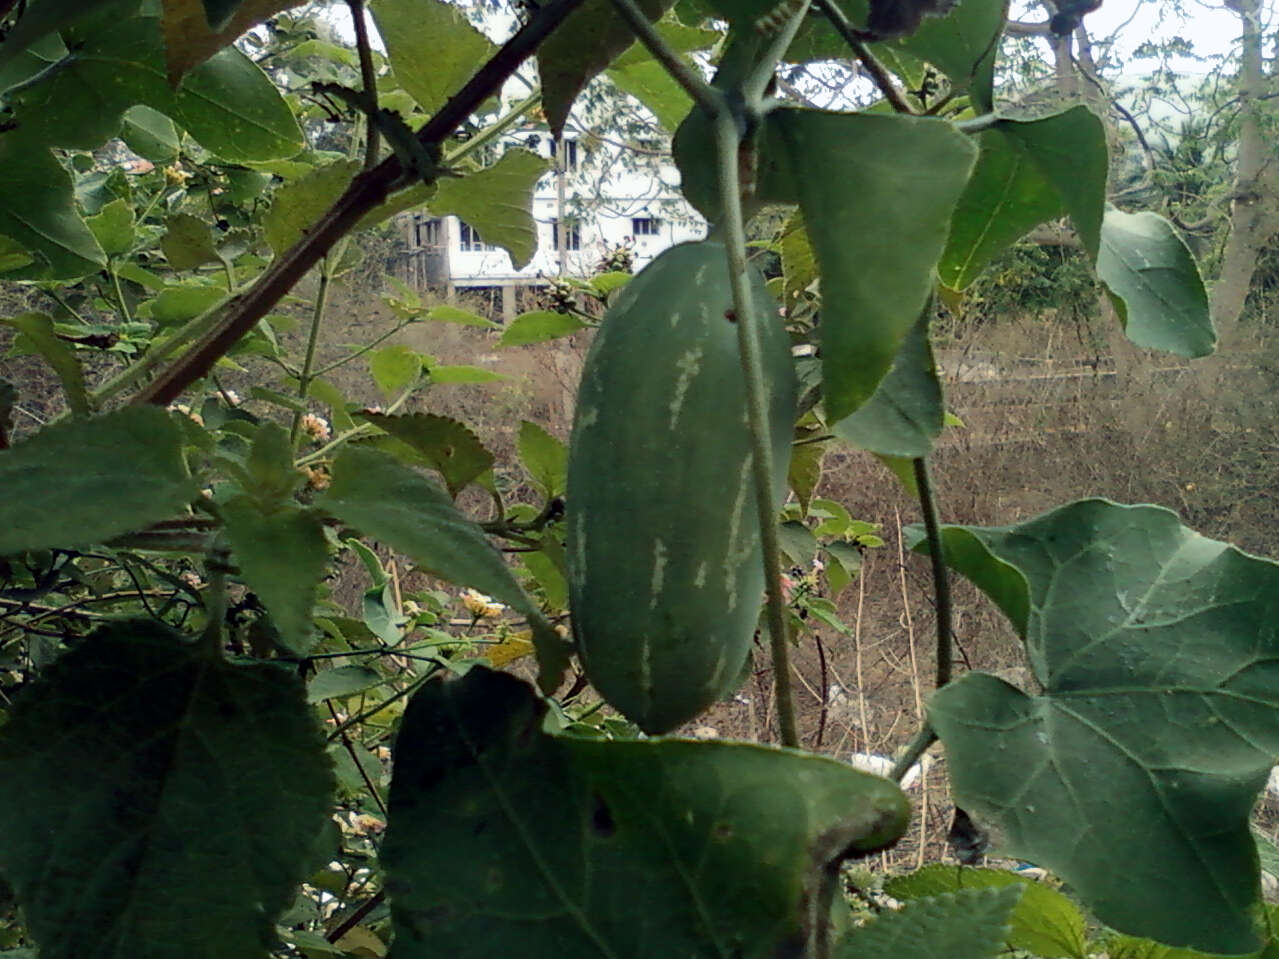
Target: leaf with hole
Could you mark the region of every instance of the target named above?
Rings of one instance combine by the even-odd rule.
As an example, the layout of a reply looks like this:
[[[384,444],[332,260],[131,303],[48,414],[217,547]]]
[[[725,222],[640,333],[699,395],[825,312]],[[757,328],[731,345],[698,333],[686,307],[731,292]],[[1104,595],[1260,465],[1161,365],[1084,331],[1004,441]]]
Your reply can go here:
[[[417,413],[402,415],[362,412],[357,417],[378,427],[407,448],[410,456],[440,473],[453,497],[494,465],[494,457],[469,427],[456,420],[434,414]]]
[[[414,696],[401,724],[391,788],[388,832],[381,852],[392,902],[396,959],[446,955],[462,958],[521,955],[536,959],[675,956],[735,956],[750,959],[799,954],[810,932],[810,905],[831,863],[890,844],[907,824],[908,805],[897,786],[825,757],[743,743],[661,740],[606,742],[548,736],[541,730],[546,706],[518,678],[478,667],[458,681],[430,684]]]

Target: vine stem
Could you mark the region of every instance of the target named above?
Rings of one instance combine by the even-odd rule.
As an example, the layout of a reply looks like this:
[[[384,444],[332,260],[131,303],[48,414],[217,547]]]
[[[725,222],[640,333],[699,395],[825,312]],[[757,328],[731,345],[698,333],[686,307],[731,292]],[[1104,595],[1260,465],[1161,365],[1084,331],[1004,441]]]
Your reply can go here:
[[[684,61],[665,41],[657,32],[634,0],[613,0],[614,7],[631,28],[641,43],[666,70],[669,74],[700,107],[713,116],[718,112],[720,101],[714,89]]]
[[[953,663],[951,639],[952,635],[953,609],[934,488],[926,459],[921,457],[912,460],[914,475],[930,553],[937,621],[936,687],[940,688],[950,682]],[[889,772],[889,779],[900,782],[910,768],[938,737],[926,720]]]
[[[724,229],[734,310],[737,318],[738,341],[746,387],[747,408],[753,447],[752,461],[768,601],[768,619],[780,740],[785,746],[798,748],[799,742],[790,679],[789,642],[784,595],[782,591],[779,542],[773,496],[773,455],[769,434],[766,393],[762,369],[759,323],[769,321],[756,315],[748,277],[745,238],[739,178],[738,153],[741,136],[737,123],[725,101],[718,101],[713,115],[716,129],[718,177],[724,214]]]
[[[936,675],[935,686],[939,689],[950,682],[953,668],[952,638],[953,632],[953,610],[948,571],[946,565],[935,494],[926,458],[917,458],[913,460],[914,475],[929,548],[933,579],[937,628]]]
[[[888,71],[857,35],[854,27],[834,0],[813,0],[815,6],[827,16],[836,30],[846,42],[856,57],[895,112],[914,115],[915,111],[904,97]]]
[[[364,0],[346,0],[351,16],[355,35],[361,75],[361,87],[364,93],[371,98],[375,106],[377,99],[376,74],[367,27]],[[363,168],[369,170],[376,166],[380,145],[379,129],[373,119],[366,116],[365,125],[366,131]]]

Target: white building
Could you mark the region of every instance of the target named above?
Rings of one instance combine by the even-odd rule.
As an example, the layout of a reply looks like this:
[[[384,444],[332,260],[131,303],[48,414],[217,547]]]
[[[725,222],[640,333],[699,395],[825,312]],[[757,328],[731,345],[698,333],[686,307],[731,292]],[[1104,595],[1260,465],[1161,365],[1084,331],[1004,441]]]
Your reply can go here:
[[[679,175],[663,144],[633,147],[644,155],[644,163],[626,163],[625,146],[594,140],[589,148],[572,133],[563,138],[564,170],[552,169],[535,186],[532,210],[538,233],[538,248],[530,263],[518,271],[505,250],[486,244],[478,233],[455,216],[433,217],[427,212],[410,213],[402,218],[408,247],[399,271],[404,281],[419,288],[435,287],[451,297],[460,289],[498,290],[504,317],[515,315],[518,288],[545,286],[550,279],[562,276],[586,277],[598,271],[608,255],[622,246],[630,249],[636,271],[669,246],[705,236],[706,223],[678,194]],[[556,143],[547,134],[529,132],[512,137],[506,145],[535,151],[556,163]]]

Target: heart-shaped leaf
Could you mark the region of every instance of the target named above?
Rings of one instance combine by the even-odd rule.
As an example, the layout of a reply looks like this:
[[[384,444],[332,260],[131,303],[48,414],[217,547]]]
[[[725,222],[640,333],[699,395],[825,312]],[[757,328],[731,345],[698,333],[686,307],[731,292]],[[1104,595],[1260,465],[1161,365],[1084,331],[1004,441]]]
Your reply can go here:
[[[1002,851],[1045,866],[1065,879],[1100,919],[1121,931],[1208,952],[1245,953],[1259,946],[1252,911],[1260,898],[1257,856],[1248,817],[1279,749],[1279,567],[1186,529],[1170,511],[1151,506],[1124,506],[1096,499],[1079,501],[1012,528],[947,527],[942,535],[946,560],[990,595],[1021,632],[1041,694],[1028,694],[986,674],[972,673],[938,691],[929,707],[929,720],[947,748],[955,802],[996,826]]]
[[[91,959],[125,955],[142,959],[203,955],[265,957],[274,941],[274,919],[292,902],[331,803],[332,775],[297,676],[273,664],[231,665],[152,621],[113,624],[84,639],[23,695],[0,734],[0,866],[16,890],[44,959]]]

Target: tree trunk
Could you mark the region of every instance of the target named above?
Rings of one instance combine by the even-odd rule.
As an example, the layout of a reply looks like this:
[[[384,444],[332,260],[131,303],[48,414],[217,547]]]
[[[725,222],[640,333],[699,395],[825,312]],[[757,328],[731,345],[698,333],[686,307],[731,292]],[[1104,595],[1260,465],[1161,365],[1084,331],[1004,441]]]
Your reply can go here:
[[[1239,98],[1240,104],[1240,124],[1229,233],[1218,278],[1211,291],[1211,309],[1220,344],[1228,347],[1234,339],[1260,252],[1279,228],[1279,177],[1264,138],[1260,113],[1269,81],[1263,64],[1260,0],[1227,0],[1227,5],[1239,16],[1242,28]]]

